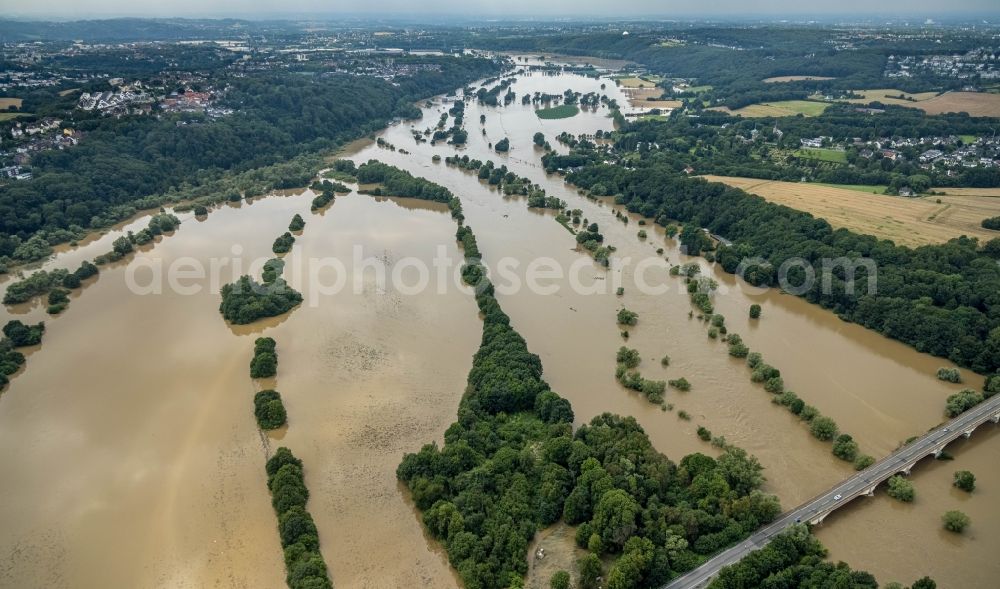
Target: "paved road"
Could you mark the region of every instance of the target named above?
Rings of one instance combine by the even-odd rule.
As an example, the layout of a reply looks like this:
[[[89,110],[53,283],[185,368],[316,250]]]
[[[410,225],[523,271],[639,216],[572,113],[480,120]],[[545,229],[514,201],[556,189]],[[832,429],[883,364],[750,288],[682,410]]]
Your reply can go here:
[[[818,520],[857,497],[864,494],[874,486],[902,471],[907,471],[919,460],[935,453],[946,444],[994,417],[1000,412],[1000,395],[997,395],[899,449],[885,458],[781,516],[775,521],[759,530],[742,542],[718,554],[698,568],[674,580],[661,589],[690,589],[706,587],[722,567],[735,563],[751,552],[765,546],[776,535],[793,523]]]

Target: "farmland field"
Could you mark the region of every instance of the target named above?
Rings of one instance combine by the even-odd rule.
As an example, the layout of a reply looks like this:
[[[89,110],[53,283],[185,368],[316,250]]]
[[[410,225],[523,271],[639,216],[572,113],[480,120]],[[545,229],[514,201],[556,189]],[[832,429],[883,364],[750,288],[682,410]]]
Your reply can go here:
[[[804,100],[790,100],[768,103],[754,104],[734,110],[724,107],[715,107],[710,110],[718,110],[732,114],[750,118],[761,117],[777,117],[794,116],[800,114],[807,116],[817,116],[821,114],[829,107],[828,103]]]
[[[860,99],[852,99],[847,101],[856,104],[865,104],[876,100],[885,104],[895,105],[921,109],[930,115],[954,112],[967,112],[970,116],[979,117],[1000,116],[1000,94],[976,92],[949,92],[939,95],[934,92],[929,92],[910,94],[892,89],[869,90],[855,91],[866,98]],[[914,100],[910,100],[895,98],[901,94]]]
[[[884,194],[887,188],[887,185],[861,185],[841,184],[815,183],[819,185],[843,189],[853,190],[870,194]]]
[[[797,75],[790,75],[788,76],[779,76],[767,78],[762,81],[765,83],[777,83],[812,80],[816,81],[831,80],[836,78],[831,77],[821,76]]]
[[[936,96],[937,92],[926,92],[913,94],[894,89],[871,89],[867,90],[856,90],[855,93],[863,96],[864,98],[847,100],[847,102],[858,104],[867,104],[873,101],[877,101],[889,105],[905,106],[915,108],[920,108],[917,103],[928,100]],[[914,100],[902,99],[897,97],[901,95]]]
[[[670,109],[682,107],[682,102],[678,100],[658,100],[659,97],[663,95],[664,91],[662,88],[654,85],[650,81],[642,80],[647,86],[637,87],[632,87],[622,86],[623,92],[627,97],[630,105],[634,107],[643,109],[650,108]]]
[[[917,104],[919,108],[931,115],[952,112],[967,112],[970,116],[979,117],[995,117],[1000,116],[1000,94],[967,92],[949,92]]]
[[[636,76],[618,78],[619,85],[623,88],[653,88],[657,85],[655,83]]]
[[[560,119],[572,117],[576,115],[580,112],[578,107],[575,105],[570,105],[565,104],[554,107],[541,109],[534,112],[541,119]]]
[[[951,196],[972,196],[985,197],[1000,198],[1000,188],[958,188],[949,187],[945,188],[938,188],[932,189],[936,192]]]
[[[979,225],[982,219],[1000,214],[1000,197],[955,195],[908,198],[865,193],[855,189],[803,183],[771,181],[750,178],[705,176],[706,180],[722,182],[760,196],[769,201],[807,212],[826,220],[834,227],[841,227],[891,240],[901,245],[914,246],[943,242],[963,234],[986,240],[1000,236],[1000,232],[986,230]]]
[[[14,106],[19,109],[22,104],[22,98],[10,98],[2,97],[0,100],[0,110],[7,110],[10,106]]]

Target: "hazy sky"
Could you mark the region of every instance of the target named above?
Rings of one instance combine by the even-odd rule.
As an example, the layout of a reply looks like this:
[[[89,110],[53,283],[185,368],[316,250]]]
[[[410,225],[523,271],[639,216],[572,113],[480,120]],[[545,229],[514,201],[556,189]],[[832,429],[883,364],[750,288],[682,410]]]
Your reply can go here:
[[[0,16],[39,16],[63,19],[117,16],[222,16],[254,18],[299,14],[362,13],[387,16],[420,13],[450,13],[463,16],[539,16],[549,18],[559,16],[615,15],[625,17],[631,15],[690,16],[758,15],[769,18],[773,17],[828,14],[849,15],[879,14],[903,18],[934,14],[990,14],[1000,17],[1000,3],[996,0],[882,0],[840,0],[836,2],[806,2],[799,0],[702,0],[697,2],[668,0],[371,0],[367,2],[338,0],[296,0],[292,3],[268,0],[0,0]]]

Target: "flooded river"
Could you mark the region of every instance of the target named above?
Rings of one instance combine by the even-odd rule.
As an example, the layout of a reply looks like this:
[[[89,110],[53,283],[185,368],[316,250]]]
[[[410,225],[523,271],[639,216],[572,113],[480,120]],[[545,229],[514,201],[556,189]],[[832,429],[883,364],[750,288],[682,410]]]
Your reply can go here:
[[[334,256],[352,270],[354,252],[392,266],[409,257],[431,265],[440,250],[457,261],[453,223],[445,208],[405,199],[344,195],[321,214],[309,214],[310,191],[218,208],[202,221],[186,216],[176,234],[99,275],[59,318],[48,319],[45,340],[0,399],[0,492],[6,501],[0,504],[0,587],[282,587],[283,563],[263,471],[267,452],[287,444],[303,461],[322,550],[337,587],[458,586],[443,554],[424,537],[418,516],[394,480],[400,455],[437,439],[453,420],[482,327],[472,297],[454,287],[409,293],[391,283],[383,288],[369,267],[358,284],[311,302],[308,292],[336,280],[333,270],[295,271],[309,260]],[[658,449],[677,461],[689,452],[715,452],[694,434],[699,424],[756,455],[766,468],[767,486],[789,508],[853,472],[750,379],[749,370],[690,317],[687,293],[664,267],[645,272],[645,281],[670,285],[668,293],[644,294],[635,285],[636,262],[660,255],[675,263],[688,261],[661,229],[647,224],[648,239],[637,238],[639,218],[618,222],[611,201],[590,201],[543,170],[531,136],[540,129],[552,143],[559,132],[590,133],[613,126],[606,107],[561,120],[541,120],[518,100],[525,93],[598,92],[625,101],[611,79],[522,73],[511,88],[519,97],[510,107],[466,106],[467,147],[414,143],[411,130],[432,127],[448,105],[434,100],[420,121],[395,124],[379,135],[408,154],[365,143],[347,154],[356,162],[380,159],[450,188],[460,199],[489,265],[505,257],[523,267],[544,256],[563,268],[576,268],[581,283],[605,294],[581,294],[559,278],[541,281],[557,289],[551,295],[526,288],[497,293],[499,301],[545,366],[545,380],[573,403],[578,423],[606,411],[636,416]],[[790,295],[745,292],[736,279],[698,260],[723,288],[715,302],[729,329],[781,370],[786,385],[856,438],[863,452],[878,457],[942,420],[943,399],[960,386],[939,382],[933,372],[947,364],[852,324]],[[1000,439],[991,425],[951,448],[955,461],[925,461],[913,471],[918,501],[905,506],[883,496],[860,500],[816,529],[834,558],[904,584],[928,573],[943,587],[988,587],[999,570],[991,549],[1000,539],[1000,511],[994,507],[1000,476],[990,460]],[[216,293],[134,295],[125,277],[143,278],[151,261],[264,259],[295,212],[308,223],[287,259],[286,277],[308,300],[286,317],[234,330],[221,321]],[[505,197],[472,174],[430,159],[457,153],[502,164],[580,209],[618,249],[611,271],[593,264],[551,213],[529,210],[524,199]],[[278,340],[279,365],[276,386],[285,400],[290,425],[273,439],[261,437],[254,423],[248,366],[253,338],[261,332]],[[658,379],[688,378],[691,392],[667,391],[668,412],[623,389],[614,379],[614,353],[623,344],[641,350],[643,376]],[[71,268],[109,249],[115,233],[60,254],[47,266]],[[974,522],[962,538],[941,531],[940,514],[960,507]],[[969,496],[950,488],[951,472],[971,469],[979,479],[977,491]],[[622,305],[640,314],[625,343],[614,315]],[[44,318],[44,310],[30,304],[4,312],[32,322]],[[511,152],[497,155],[487,144],[508,137]],[[763,305],[761,320],[747,319],[751,303]],[[971,386],[981,386],[981,377],[965,373]],[[626,290],[621,298],[613,292],[618,280]]]

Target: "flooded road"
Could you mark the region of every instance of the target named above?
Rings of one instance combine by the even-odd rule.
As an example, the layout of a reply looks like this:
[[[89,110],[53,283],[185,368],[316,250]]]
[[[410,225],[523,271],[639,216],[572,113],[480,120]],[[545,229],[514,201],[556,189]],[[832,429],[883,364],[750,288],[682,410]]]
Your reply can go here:
[[[341,196],[321,214],[310,214],[308,192],[215,209],[203,222],[186,215],[179,230],[127,263],[105,268],[59,318],[47,318],[38,306],[4,310],[26,321],[47,320],[45,340],[0,399],[1,506],[0,587],[281,587],[285,571],[262,466],[269,448],[287,444],[303,461],[322,550],[337,588],[457,587],[444,555],[429,540],[394,476],[401,456],[441,437],[454,417],[482,328],[472,296],[453,288],[405,294],[392,282],[383,289],[368,265],[359,284],[311,302],[307,292],[336,281],[333,269],[302,270],[309,260],[334,256],[352,270],[354,251],[393,267],[409,256],[430,265],[440,249],[458,262],[453,224],[445,207],[405,199]],[[750,378],[750,371],[692,318],[685,286],[662,267],[645,272],[645,281],[670,285],[668,293],[646,295],[634,286],[638,261],[652,257],[686,262],[674,243],[649,222],[646,240],[637,238],[639,216],[624,225],[610,200],[590,201],[543,170],[531,136],[540,129],[551,143],[562,130],[579,135],[613,127],[605,107],[566,119],[541,120],[519,99],[525,93],[598,92],[625,101],[611,80],[533,73],[512,84],[518,98],[510,107],[466,106],[467,147],[414,143],[412,129],[432,128],[448,105],[434,100],[420,121],[395,124],[379,136],[410,154],[358,143],[348,155],[358,163],[377,158],[444,185],[462,199],[465,213],[489,265],[507,256],[524,268],[542,256],[576,272],[581,283],[603,294],[581,294],[559,278],[540,281],[560,288],[553,295],[526,288],[498,291],[498,299],[533,352],[540,354],[550,386],[573,403],[578,423],[606,411],[636,416],[658,449],[677,461],[689,452],[716,452],[694,434],[699,424],[757,456],[766,469],[767,487],[789,508],[853,472]],[[714,302],[729,328],[781,370],[786,385],[856,438],[862,451],[877,457],[942,420],[943,399],[961,386],[939,382],[933,373],[947,362],[915,352],[787,294],[742,292],[736,278],[696,259],[723,288]],[[993,502],[1000,480],[988,457],[996,455],[995,425],[954,447],[955,462],[925,461],[912,473],[919,499],[909,506],[881,496],[858,501],[817,528],[832,557],[871,571],[883,582],[933,575],[942,587],[981,587],[999,572],[991,549],[1000,539],[1000,513]],[[233,330],[222,321],[214,292],[136,296],[126,287],[126,275],[152,260],[264,259],[294,213],[302,213],[307,225],[287,257],[286,278],[308,298],[288,316]],[[618,248],[611,271],[594,264],[550,213],[527,209],[524,198],[506,197],[470,173],[430,159],[459,153],[504,164],[580,210]],[[261,438],[253,420],[249,363],[253,338],[261,332],[276,339],[279,359],[277,387],[288,411],[290,426],[275,439]],[[645,378],[690,380],[691,392],[667,391],[668,412],[620,386],[614,378],[614,352],[623,344],[640,350]],[[45,267],[70,267],[110,249],[113,234],[60,255]],[[956,507],[968,512],[974,523],[962,538],[941,531],[940,514]],[[951,472],[972,469],[981,487],[969,497],[949,487]],[[620,337],[614,314],[624,305],[640,315],[627,342]],[[507,137],[512,151],[498,155],[487,145]],[[752,302],[764,307],[759,321],[746,316]],[[981,378],[965,372],[968,385],[981,387]]]

